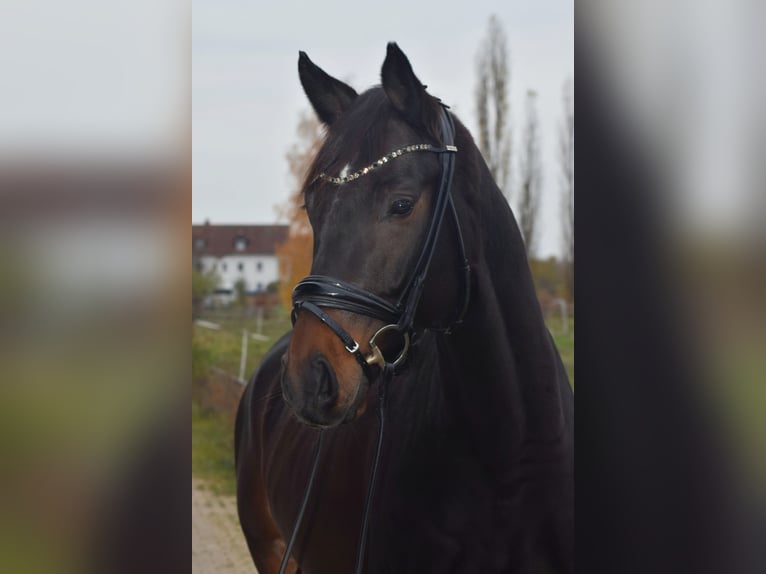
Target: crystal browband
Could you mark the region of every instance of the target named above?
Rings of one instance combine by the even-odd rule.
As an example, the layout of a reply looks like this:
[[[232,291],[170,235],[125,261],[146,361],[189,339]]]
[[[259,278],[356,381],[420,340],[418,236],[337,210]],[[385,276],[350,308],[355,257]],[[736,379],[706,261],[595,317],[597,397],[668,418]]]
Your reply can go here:
[[[335,177],[329,176],[323,172],[318,175],[317,178],[327,182],[339,185],[355,180],[364,175],[385,164],[390,160],[408,153],[416,151],[429,151],[438,153],[449,152],[457,152],[457,147],[452,145],[441,147],[428,144],[416,144],[406,146],[398,149],[391,152],[369,165],[351,174],[341,177]]]

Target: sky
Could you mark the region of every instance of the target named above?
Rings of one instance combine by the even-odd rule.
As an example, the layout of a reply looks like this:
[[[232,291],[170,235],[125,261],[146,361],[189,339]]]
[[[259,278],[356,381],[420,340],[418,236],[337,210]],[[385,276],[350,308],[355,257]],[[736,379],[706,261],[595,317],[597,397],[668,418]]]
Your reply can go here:
[[[509,51],[512,136],[515,145],[521,141],[526,91],[536,91],[541,133],[542,199],[538,256],[555,255],[561,253],[559,167],[556,156],[558,126],[562,120],[562,88],[567,79],[574,79],[574,15],[572,1],[531,2],[527,1],[418,2],[393,0],[383,3],[345,2],[330,0],[314,3],[284,1],[279,3],[238,0],[193,0],[192,35],[193,223],[276,223],[276,206],[285,202],[295,185],[289,173],[285,154],[296,140],[296,129],[300,114],[311,109],[301,87],[297,71],[298,51],[302,50],[327,73],[345,81],[360,92],[378,83],[388,41],[395,41],[407,55],[417,76],[428,86],[429,92],[445,101],[476,136],[475,111],[476,59],[492,13],[496,15],[506,32]]]

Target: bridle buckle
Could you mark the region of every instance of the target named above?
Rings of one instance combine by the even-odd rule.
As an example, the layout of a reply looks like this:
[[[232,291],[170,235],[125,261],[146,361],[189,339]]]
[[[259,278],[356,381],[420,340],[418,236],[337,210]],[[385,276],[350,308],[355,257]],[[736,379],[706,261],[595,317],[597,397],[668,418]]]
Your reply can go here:
[[[356,353],[359,349],[359,344],[358,342],[354,340],[354,344],[352,348],[347,345],[345,347],[348,352],[352,354]]]

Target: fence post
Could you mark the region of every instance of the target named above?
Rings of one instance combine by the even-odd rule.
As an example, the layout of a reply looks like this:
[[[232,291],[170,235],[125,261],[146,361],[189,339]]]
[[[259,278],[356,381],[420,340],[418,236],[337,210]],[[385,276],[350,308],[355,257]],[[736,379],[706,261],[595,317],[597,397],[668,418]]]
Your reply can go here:
[[[262,335],[263,331],[263,327],[264,311],[263,307],[256,307],[256,334]]]
[[[244,375],[245,377],[245,371],[247,355],[248,339],[248,334],[247,330],[242,329],[242,345],[240,366],[239,377],[239,381],[245,382]]]

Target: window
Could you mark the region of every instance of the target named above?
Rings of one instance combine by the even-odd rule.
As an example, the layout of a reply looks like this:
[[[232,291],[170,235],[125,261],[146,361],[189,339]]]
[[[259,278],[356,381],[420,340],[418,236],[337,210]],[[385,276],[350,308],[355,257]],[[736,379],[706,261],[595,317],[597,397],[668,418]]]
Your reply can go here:
[[[259,292],[261,292],[263,289],[263,285],[260,281],[258,284],[257,282],[257,286],[256,290]]]
[[[247,239],[243,237],[240,237],[235,240],[235,250],[238,251],[243,251],[246,249],[247,245]]]
[[[204,238],[203,238],[198,237],[194,239],[194,243],[193,244],[195,249],[199,249],[200,250],[204,248],[205,246],[205,242]]]
[[[238,265],[238,269],[239,271],[243,271],[244,267],[244,264],[241,262],[239,262]]]
[[[227,271],[227,263],[223,262],[225,263],[222,263],[222,269],[223,271]]]
[[[258,261],[256,264],[256,269],[258,272],[262,271],[262,266],[263,268],[262,262]]]
[[[200,261],[199,260],[196,264],[196,269],[200,272],[202,272],[204,268],[203,265],[204,264]]]

